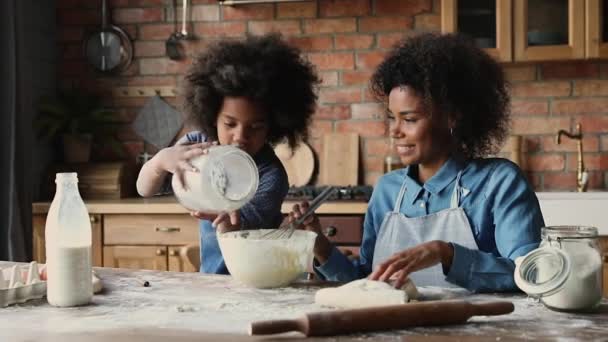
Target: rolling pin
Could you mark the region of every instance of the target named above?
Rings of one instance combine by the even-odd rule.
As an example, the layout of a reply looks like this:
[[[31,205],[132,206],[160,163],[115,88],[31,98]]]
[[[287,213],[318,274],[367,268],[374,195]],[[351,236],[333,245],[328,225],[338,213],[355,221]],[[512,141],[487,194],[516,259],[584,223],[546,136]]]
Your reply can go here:
[[[417,326],[446,325],[465,323],[470,317],[477,315],[500,315],[513,312],[514,306],[511,302],[503,301],[480,303],[473,303],[461,300],[448,301],[444,300],[369,308],[331,311],[309,313],[300,319],[262,321],[252,322],[249,328],[249,335],[264,335],[298,331],[308,336],[324,336],[395,329]]]

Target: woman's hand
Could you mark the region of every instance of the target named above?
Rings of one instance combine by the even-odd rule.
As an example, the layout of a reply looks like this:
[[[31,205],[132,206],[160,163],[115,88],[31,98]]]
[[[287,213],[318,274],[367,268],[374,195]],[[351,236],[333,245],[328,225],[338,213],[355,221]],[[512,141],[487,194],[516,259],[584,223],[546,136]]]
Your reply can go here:
[[[305,229],[316,233],[317,235],[313,252],[317,260],[322,264],[326,262],[331,252],[331,243],[322,232],[322,228],[318,217],[313,213],[305,219],[301,226]],[[309,203],[306,201],[294,205],[287,221],[291,223],[301,217],[304,212],[309,209]]]
[[[312,231],[318,234],[322,235],[322,229],[318,217],[314,213],[307,217],[304,221],[301,226],[306,230]],[[289,214],[288,222],[292,223],[299,219],[305,211],[309,209],[309,204],[306,200],[298,204],[293,205],[292,210]]]
[[[388,259],[380,264],[370,275],[368,279],[372,280],[387,281],[394,278],[394,287],[399,288],[403,285],[410,274],[416,271],[433,266],[441,262],[445,270],[449,269],[451,265],[453,257],[453,248],[450,244],[443,241],[436,240],[420,244],[416,246],[394,254]]]
[[[203,143],[176,145],[165,148],[159,151],[154,158],[156,159],[157,173],[164,172],[170,172],[176,177],[180,186],[185,187],[184,178],[184,171],[199,172],[190,162],[191,159],[207,153],[210,146],[218,144],[214,142],[205,142]]]
[[[216,214],[204,213],[199,211],[195,211],[190,213],[193,217],[203,220],[207,220],[212,221],[212,226],[215,227],[219,234],[225,232],[239,230],[240,228],[240,214],[239,210],[228,213],[224,212],[225,213]]]

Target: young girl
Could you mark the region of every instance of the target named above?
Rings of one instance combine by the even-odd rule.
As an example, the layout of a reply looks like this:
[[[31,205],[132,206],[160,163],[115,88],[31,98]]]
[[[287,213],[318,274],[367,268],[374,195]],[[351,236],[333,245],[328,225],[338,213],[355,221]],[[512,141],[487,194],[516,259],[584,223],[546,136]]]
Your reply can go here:
[[[387,116],[390,122],[390,133],[402,162],[409,167],[383,175],[376,185],[366,214],[359,260],[351,262],[319,233],[315,247],[315,257],[319,264],[316,270],[328,279],[346,281],[364,277],[384,281],[395,277],[395,287],[401,286],[408,277],[421,286],[463,287],[473,291],[509,291],[517,289],[513,279],[515,257],[522,256],[538,246],[543,219],[536,195],[517,165],[505,159],[483,157],[496,151],[507,134],[509,119],[509,96],[501,67],[496,61],[463,37],[455,35],[424,34],[410,39],[395,47],[377,69],[371,81],[373,92],[387,104]],[[320,232],[318,221],[310,217],[305,228]],[[294,206],[292,218],[299,216],[307,204]]]
[[[315,88],[319,81],[312,65],[301,57],[297,49],[288,45],[276,33],[263,36],[249,36],[242,40],[224,40],[209,48],[198,56],[185,78],[185,111],[189,122],[202,130],[186,134],[175,146],[161,150],[143,166],[137,181],[137,188],[140,195],[145,197],[157,194],[169,174],[182,178],[183,171],[195,169],[188,161],[201,154],[213,143],[236,145],[252,156],[259,171],[259,187],[252,200],[236,212],[217,215],[195,212],[191,214],[200,219],[201,272],[228,274],[217,240],[216,228],[222,231],[278,227],[282,221],[281,205],[288,190],[288,182],[286,172],[271,146],[286,139],[293,148],[299,141],[307,139],[309,127],[317,99]]]

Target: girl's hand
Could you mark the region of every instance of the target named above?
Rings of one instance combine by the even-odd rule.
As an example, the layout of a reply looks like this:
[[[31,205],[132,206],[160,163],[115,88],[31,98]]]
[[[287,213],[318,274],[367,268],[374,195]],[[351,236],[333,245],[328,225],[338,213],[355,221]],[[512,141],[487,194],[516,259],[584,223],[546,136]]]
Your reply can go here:
[[[232,212],[228,213],[213,214],[200,212],[199,211],[191,212],[191,216],[195,217],[202,220],[207,220],[212,221],[212,226],[215,227],[219,234],[225,232],[239,230],[240,228],[240,214],[239,210],[237,210]]]
[[[199,172],[190,162],[191,159],[207,153],[210,146],[218,144],[214,142],[205,142],[203,143],[176,145],[165,148],[159,151],[155,157],[156,158],[157,172],[168,172],[172,173],[182,187],[184,186],[184,171]]]
[[[416,246],[394,254],[388,259],[380,264],[370,275],[368,279],[372,280],[387,281],[394,278],[394,287],[399,288],[405,283],[409,275],[416,271],[433,266],[439,263],[443,264],[444,269],[448,269],[451,265],[453,257],[453,249],[451,245],[443,241],[436,240],[420,244]]]

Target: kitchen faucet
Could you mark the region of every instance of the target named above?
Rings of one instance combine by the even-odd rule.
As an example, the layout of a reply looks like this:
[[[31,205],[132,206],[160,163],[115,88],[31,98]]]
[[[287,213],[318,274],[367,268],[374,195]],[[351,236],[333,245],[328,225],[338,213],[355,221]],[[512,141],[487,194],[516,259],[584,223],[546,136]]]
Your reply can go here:
[[[576,129],[576,133],[572,134],[564,130],[559,130],[556,137],[556,143],[559,144],[561,143],[561,136],[564,135],[569,138],[577,141],[578,154],[577,175],[577,191],[582,192],[586,191],[587,184],[588,180],[588,173],[585,169],[584,165],[583,156],[582,139],[583,137],[581,129],[581,124],[577,122]]]

